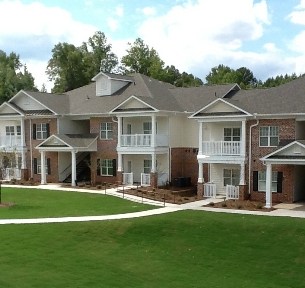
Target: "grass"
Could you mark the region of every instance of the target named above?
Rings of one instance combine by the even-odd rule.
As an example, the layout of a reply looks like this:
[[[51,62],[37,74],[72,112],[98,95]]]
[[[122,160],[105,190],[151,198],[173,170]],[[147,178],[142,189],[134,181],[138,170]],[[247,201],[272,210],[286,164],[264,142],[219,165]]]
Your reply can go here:
[[[117,214],[147,210],[156,208],[156,207],[139,203],[137,203],[106,195],[85,193],[77,193],[36,189],[2,187],[2,203],[15,203],[15,205],[10,207],[0,208],[0,219],[36,218],[76,216],[91,216],[100,215]]]
[[[259,287],[304,287],[305,263],[305,220],[279,217],[256,216],[196,211],[183,211],[161,215],[134,219],[109,221],[52,224],[8,225],[0,226],[1,241],[0,246],[1,255],[0,260],[0,287],[45,287],[139,287],[143,288],[160,287],[246,287],[250,288]]]

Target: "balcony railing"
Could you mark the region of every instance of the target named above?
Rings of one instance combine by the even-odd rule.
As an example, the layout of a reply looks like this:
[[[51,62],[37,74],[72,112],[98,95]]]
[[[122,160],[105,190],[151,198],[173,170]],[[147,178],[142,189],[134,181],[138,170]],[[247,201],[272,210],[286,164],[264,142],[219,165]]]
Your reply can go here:
[[[21,136],[0,136],[0,147],[4,148],[7,147],[7,148],[18,147],[22,146],[21,140]]]
[[[239,141],[204,141],[203,143],[202,150],[202,154],[205,155],[225,156],[230,155],[241,155],[241,142]]]
[[[126,135],[122,135],[121,138],[121,147],[152,147],[152,135],[150,134],[136,134],[128,135],[130,134]],[[168,135],[158,134],[156,136],[156,147],[164,147],[168,146]]]

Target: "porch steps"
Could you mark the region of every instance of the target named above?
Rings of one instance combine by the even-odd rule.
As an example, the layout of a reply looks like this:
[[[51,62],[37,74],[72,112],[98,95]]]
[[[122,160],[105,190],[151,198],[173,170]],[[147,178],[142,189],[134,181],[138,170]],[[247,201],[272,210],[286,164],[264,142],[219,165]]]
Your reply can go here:
[[[77,181],[89,181],[91,172],[89,167],[87,163],[90,161],[90,155],[87,155],[84,159],[77,164],[76,169],[76,177]],[[72,179],[72,174],[71,174],[62,182],[65,183],[71,183]]]

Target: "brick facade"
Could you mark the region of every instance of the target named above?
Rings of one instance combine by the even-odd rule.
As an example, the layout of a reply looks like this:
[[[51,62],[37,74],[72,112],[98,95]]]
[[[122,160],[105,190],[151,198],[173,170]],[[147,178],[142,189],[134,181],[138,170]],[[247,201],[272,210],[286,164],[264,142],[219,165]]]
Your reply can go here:
[[[182,177],[191,177],[191,184],[194,185],[197,183],[198,175],[198,163],[197,159],[198,149],[196,148],[171,148],[171,176],[172,182],[175,178]]]
[[[117,140],[118,131],[117,130],[118,126],[116,122],[114,122],[112,117],[94,117],[90,119],[90,133],[98,134],[99,136],[97,142],[97,152],[91,152],[91,163],[97,163],[97,159],[116,159],[117,162],[117,152],[116,150],[118,138]],[[91,175],[91,180],[94,184],[107,182],[108,183],[115,183],[119,179],[118,175],[114,176],[105,176],[97,175],[96,165],[92,164]],[[112,123],[113,131],[113,139],[102,140],[100,135],[101,123]]]
[[[295,119],[269,119],[267,120],[259,120],[259,124],[252,128],[251,151],[251,157],[250,190],[250,196],[251,200],[265,202],[266,194],[265,192],[259,192],[253,191],[253,171],[266,171],[266,165],[259,159],[277,150],[279,147],[259,147],[259,127],[266,126],[279,126],[279,142],[286,140],[291,141],[295,140],[296,130],[296,126]],[[293,165],[272,165],[272,171],[283,172],[283,189],[282,193],[272,193],[272,202],[276,203],[279,202],[293,202],[293,193],[294,173],[294,169]],[[247,122],[247,151],[248,153],[250,129],[250,126],[256,123],[255,119]],[[248,183],[248,171],[249,167],[247,162],[246,169],[246,183]]]

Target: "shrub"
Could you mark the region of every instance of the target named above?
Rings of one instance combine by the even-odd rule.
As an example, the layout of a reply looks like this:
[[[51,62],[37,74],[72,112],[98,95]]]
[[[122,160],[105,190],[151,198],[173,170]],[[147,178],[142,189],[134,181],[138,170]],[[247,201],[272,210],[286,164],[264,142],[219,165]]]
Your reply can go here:
[[[226,202],[223,202],[222,205],[222,207],[227,207],[227,206]]]
[[[214,206],[214,202],[210,202],[209,204],[210,206]]]
[[[261,203],[257,203],[256,206],[257,209],[262,209],[263,208],[263,204]]]
[[[103,187],[100,185],[96,185],[97,190],[98,189],[101,189]]]
[[[242,209],[242,205],[240,204],[238,204],[237,207],[238,209]]]

